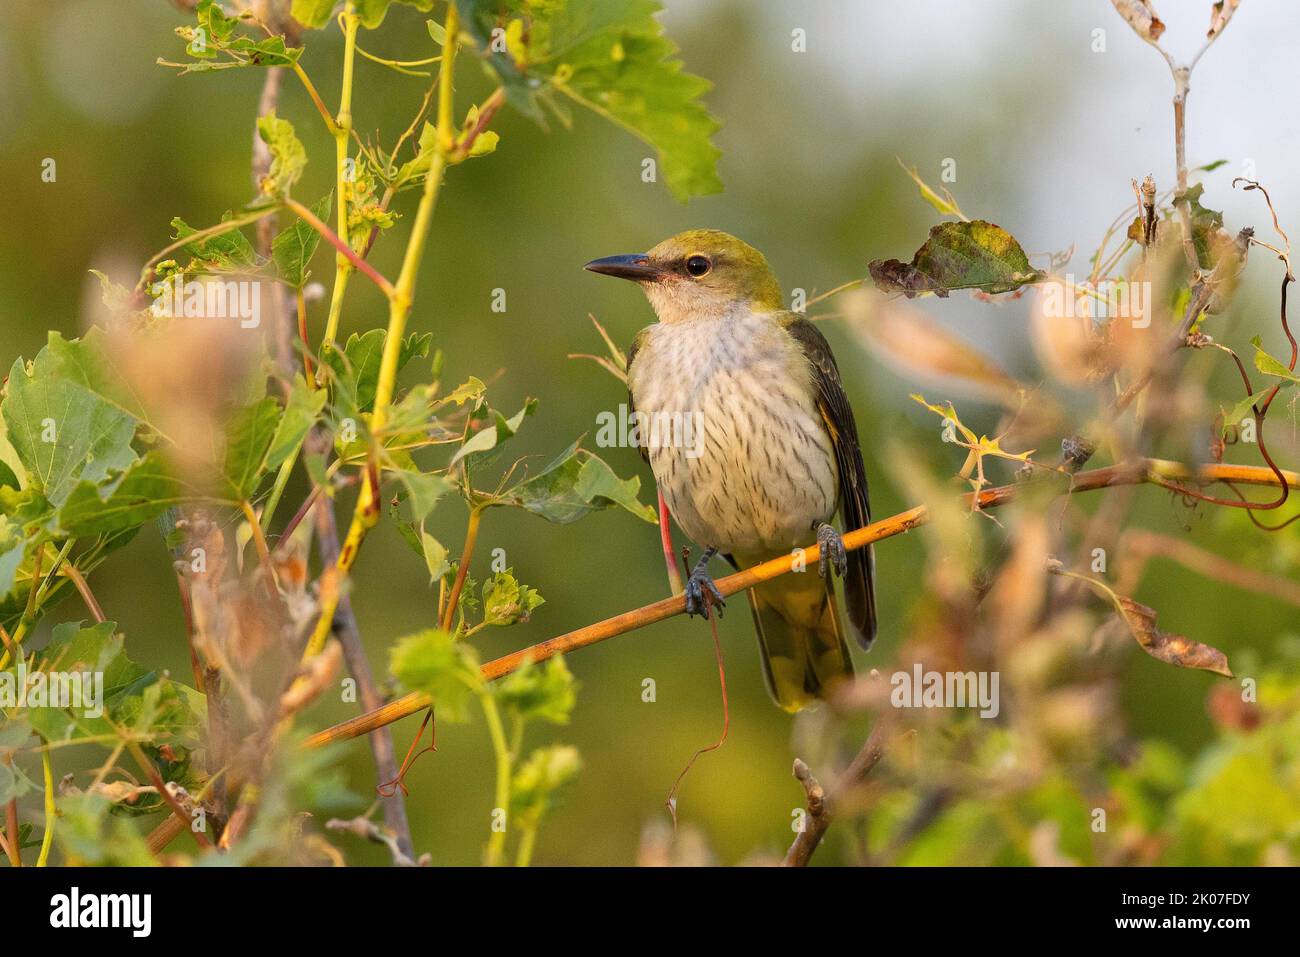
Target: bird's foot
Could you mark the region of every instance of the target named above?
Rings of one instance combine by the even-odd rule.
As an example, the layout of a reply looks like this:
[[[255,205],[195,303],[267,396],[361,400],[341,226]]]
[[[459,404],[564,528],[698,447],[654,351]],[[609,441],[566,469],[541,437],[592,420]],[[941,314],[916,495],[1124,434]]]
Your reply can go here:
[[[827,523],[821,521],[816,527],[816,535],[818,544],[820,548],[818,572],[821,577],[826,579],[828,572],[828,559],[833,565],[835,573],[842,578],[847,574],[847,552],[842,537],[834,527]]]
[[[720,618],[725,605],[723,597],[707,570],[708,561],[716,552],[716,548],[708,548],[692,569],[685,584],[686,611],[688,616],[701,615],[708,617],[710,608],[716,606]]]

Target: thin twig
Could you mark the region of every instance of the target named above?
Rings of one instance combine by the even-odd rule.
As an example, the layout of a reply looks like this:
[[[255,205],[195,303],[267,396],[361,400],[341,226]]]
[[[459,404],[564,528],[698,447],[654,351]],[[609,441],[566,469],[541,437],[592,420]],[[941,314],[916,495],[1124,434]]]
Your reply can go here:
[[[833,819],[836,800],[842,801],[845,794],[863,782],[884,754],[886,739],[893,727],[892,715],[883,712],[876,719],[866,742],[850,764],[838,777],[832,793],[827,794],[803,761],[796,759],[793,774],[804,786],[808,811],[803,829],[797,835],[782,862],[782,867],[806,867]]]
[[[70,561],[64,563],[58,573],[71,580],[97,623],[102,623],[106,620],[103,611],[85,578],[75,566]]]
[[[284,205],[306,222],[339,252],[351,265],[368,278],[391,300],[395,294],[395,289],[392,283],[365,260],[346,242],[307,207],[295,199],[285,198]]]
[[[382,706],[383,699],[376,685],[364,648],[349,597],[345,595],[340,598],[334,619],[335,632],[340,640],[349,671],[356,681],[360,706],[368,712]],[[415,856],[403,795],[395,788],[392,794],[380,793],[386,827],[401,853],[409,860]],[[323,565],[328,568],[337,561],[339,546],[336,520],[330,499],[322,499],[320,506],[314,509],[319,556]],[[391,730],[383,728],[369,739],[378,782],[389,782],[398,776]]]
[[[1143,529],[1133,529],[1123,534],[1119,551],[1126,563],[1130,560],[1138,563],[1134,568],[1122,564],[1117,589],[1128,594],[1134,592],[1143,567],[1151,557],[1161,557],[1174,561],[1202,576],[1300,607],[1300,583],[1240,565],[1185,540]]]

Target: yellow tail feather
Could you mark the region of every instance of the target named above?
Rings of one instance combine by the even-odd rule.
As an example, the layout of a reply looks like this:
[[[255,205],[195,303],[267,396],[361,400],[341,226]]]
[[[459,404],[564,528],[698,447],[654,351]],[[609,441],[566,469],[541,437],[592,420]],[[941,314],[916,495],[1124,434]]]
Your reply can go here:
[[[769,693],[778,706],[789,712],[796,712],[825,698],[835,682],[853,678],[854,671],[834,595],[833,585],[821,578],[813,567],[804,572],[789,574],[757,586],[748,593],[760,644],[760,654]]]

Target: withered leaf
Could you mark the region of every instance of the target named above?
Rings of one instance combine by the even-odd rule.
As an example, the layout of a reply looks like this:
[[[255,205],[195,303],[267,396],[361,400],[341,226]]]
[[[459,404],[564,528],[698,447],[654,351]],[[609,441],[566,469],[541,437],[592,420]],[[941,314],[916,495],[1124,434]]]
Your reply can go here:
[[[1206,35],[1208,39],[1213,39],[1225,28],[1240,4],[1240,0],[1216,0],[1212,6],[1211,23]]]
[[[1115,596],[1125,621],[1134,637],[1146,652],[1153,657],[1175,666],[1209,671],[1228,677],[1234,677],[1225,654],[1216,648],[1190,639],[1184,636],[1161,631],[1156,624],[1156,611],[1125,596]]]
[[[899,371],[909,380],[918,379],[940,384],[946,390],[985,401],[1012,402],[1023,387],[992,358],[932,320],[920,309],[896,299],[891,301],[873,291],[858,290],[844,296],[844,307],[849,329],[875,357]]]
[[[1156,13],[1150,0],[1112,0],[1113,5],[1118,12],[1141,37],[1151,42],[1157,41],[1164,31],[1165,26]]]
[[[1031,266],[1020,244],[1004,229],[986,221],[943,222],[931,228],[928,238],[907,264],[897,260],[877,260],[869,263],[869,272],[878,289],[888,293],[902,293],[910,298],[929,291],[944,298],[953,289],[974,289],[993,294],[1013,291],[1024,285],[1041,281],[1046,275]]]

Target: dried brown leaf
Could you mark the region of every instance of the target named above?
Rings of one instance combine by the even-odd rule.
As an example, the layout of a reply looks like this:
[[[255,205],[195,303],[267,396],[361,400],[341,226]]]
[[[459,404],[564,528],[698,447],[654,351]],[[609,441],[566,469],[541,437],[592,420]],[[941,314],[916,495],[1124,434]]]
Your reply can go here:
[[[302,672],[280,698],[280,716],[282,720],[304,708],[323,692],[334,680],[340,669],[342,658],[342,648],[338,641],[330,640],[320,654],[314,656],[303,663]]]
[[[1161,631],[1156,625],[1156,611],[1125,596],[1116,596],[1116,601],[1133,636],[1148,654],[1157,659],[1179,667],[1210,671],[1228,677],[1233,677],[1225,654],[1216,648],[1190,639],[1184,636]]]
[[[1150,0],[1112,0],[1113,5],[1117,11],[1142,38],[1150,42],[1156,42],[1165,30],[1165,25],[1158,17]]]
[[[858,291],[844,296],[845,314],[849,328],[864,346],[881,361],[894,368],[907,380],[918,379],[954,392],[960,397],[1009,404],[1023,387],[993,359],[937,324],[925,312],[900,301],[887,301],[880,294],[869,291]]]

